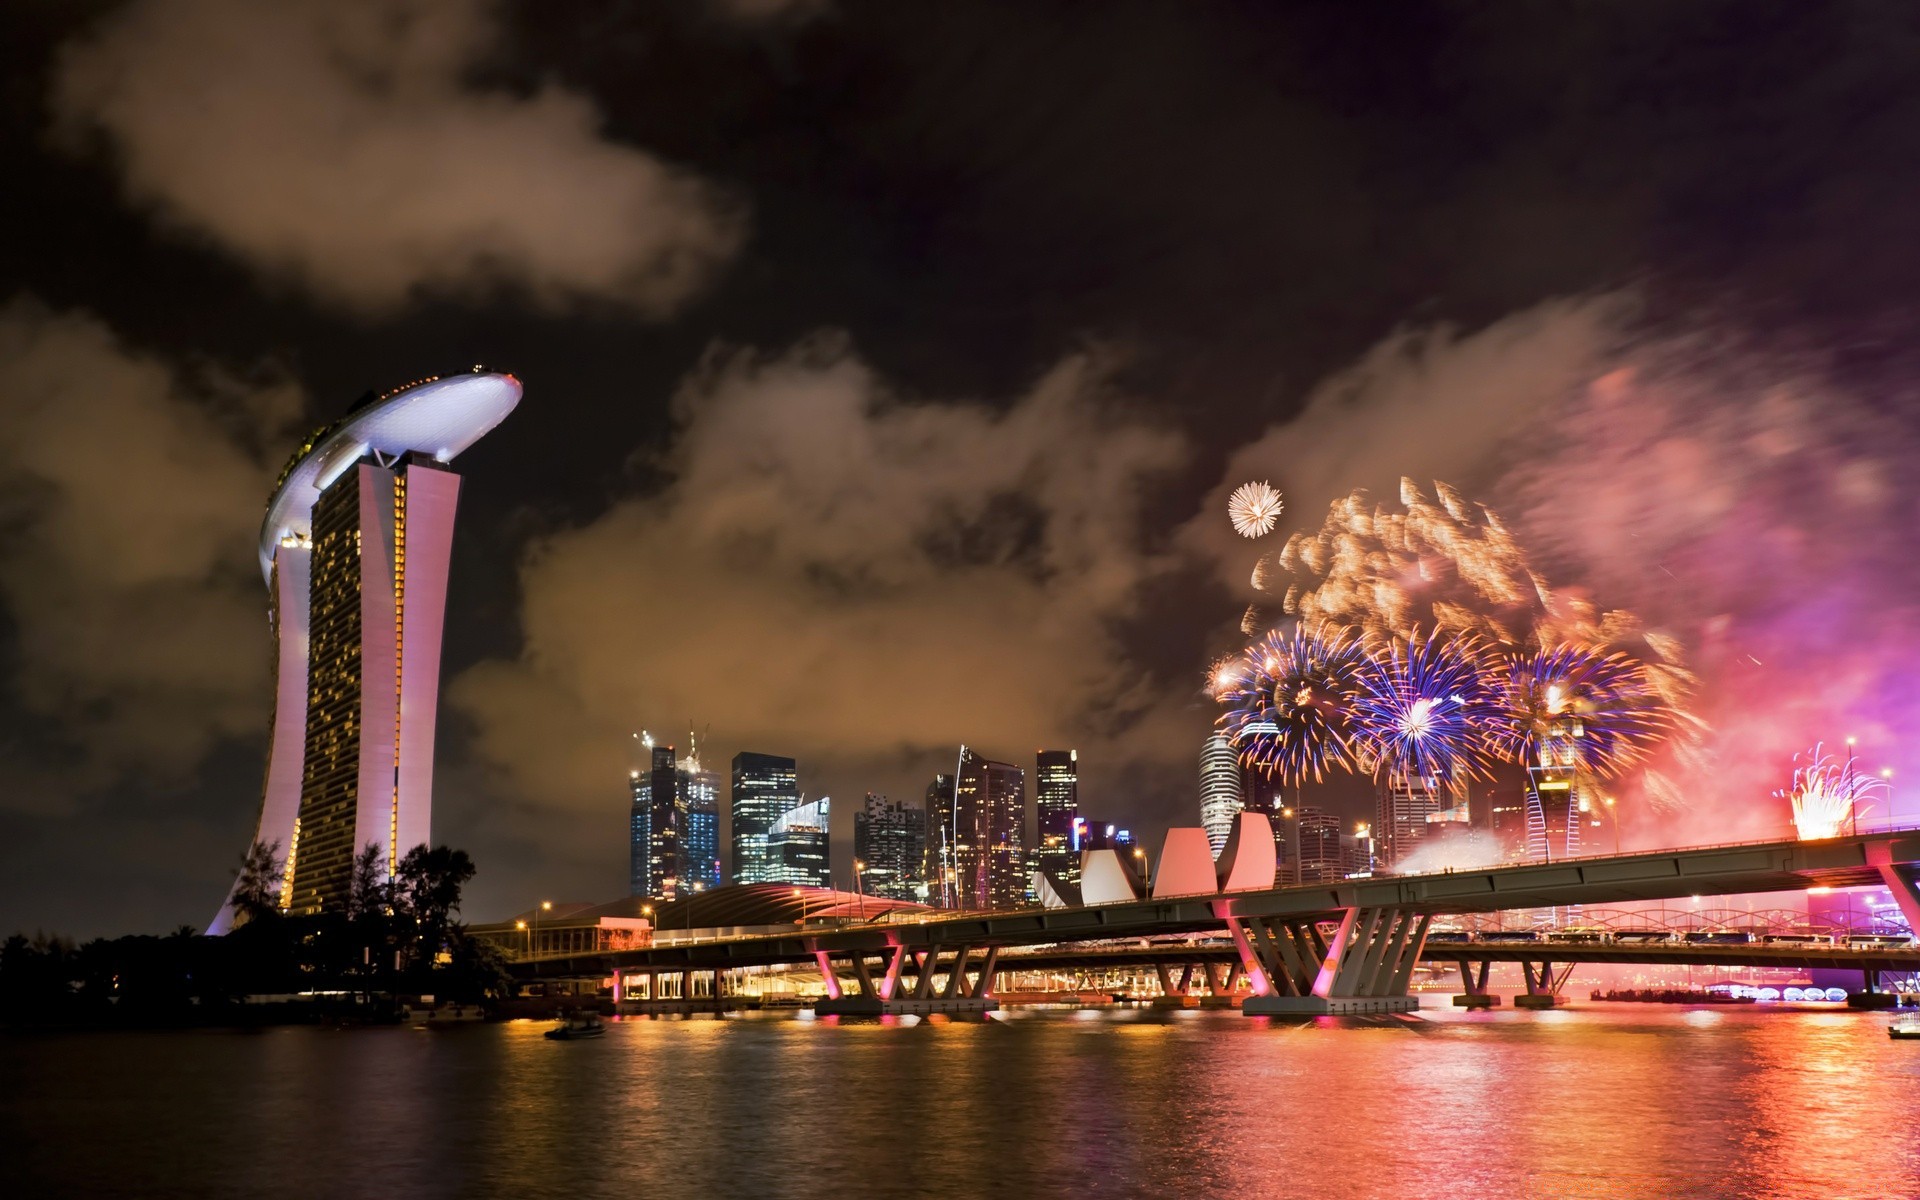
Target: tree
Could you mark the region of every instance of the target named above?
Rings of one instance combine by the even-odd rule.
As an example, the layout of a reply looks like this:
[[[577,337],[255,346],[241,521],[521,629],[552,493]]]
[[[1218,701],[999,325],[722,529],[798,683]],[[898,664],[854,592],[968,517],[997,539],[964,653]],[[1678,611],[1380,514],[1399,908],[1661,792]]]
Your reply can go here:
[[[370,841],[355,858],[347,906],[347,917],[357,920],[364,917],[384,913],[390,905],[389,883],[382,868],[380,847]]]
[[[409,851],[400,862],[393,883],[393,904],[396,911],[412,921],[417,940],[413,952],[415,961],[431,964],[445,945],[453,916],[459,911],[462,888],[475,874],[475,867],[466,852],[443,846],[429,848],[422,843]]]
[[[255,841],[244,855],[238,871],[232,901],[237,924],[279,915],[285,864],[278,856],[279,841],[269,843]]]

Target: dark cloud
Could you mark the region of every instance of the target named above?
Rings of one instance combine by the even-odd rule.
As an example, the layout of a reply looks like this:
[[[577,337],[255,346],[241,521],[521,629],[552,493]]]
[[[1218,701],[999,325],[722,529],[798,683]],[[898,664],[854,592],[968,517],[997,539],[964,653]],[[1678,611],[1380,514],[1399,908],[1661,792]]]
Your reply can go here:
[[[476,87],[469,81],[497,35],[493,5],[482,0],[392,0],[346,5],[307,0],[257,5],[246,0],[140,0],[107,17],[96,31],[67,47],[56,82],[56,108],[70,127],[104,130],[129,196],[174,226],[210,240],[269,278],[298,284],[327,301],[370,313],[391,313],[419,292],[473,296],[509,288],[550,309],[596,300],[657,317],[681,306],[734,253],[743,232],[737,208],[692,174],[602,135],[594,103],[582,94],[548,85],[524,95]]]
[[[209,370],[189,373],[127,347],[86,313],[56,313],[24,299],[0,309],[0,558],[0,595],[16,635],[9,691],[34,724],[9,739],[0,766],[0,808],[36,813],[69,812],[107,785],[132,776],[164,784],[188,779],[223,738],[256,735],[262,727],[267,669],[261,581],[247,560],[280,447],[291,435],[300,393],[290,382],[253,386]]]
[[[1140,515],[1143,491],[1186,460],[1186,441],[1114,392],[1099,354],[1065,359],[1020,396],[992,406],[899,398],[838,336],[819,336],[778,355],[716,349],[675,394],[675,442],[651,467],[665,484],[621,497],[597,519],[535,538],[521,568],[524,649],[515,661],[482,663],[454,681],[449,698],[475,724],[474,750],[503,776],[501,793],[535,801],[546,828],[598,839],[635,729],[711,725],[710,756],[751,748],[803,758],[810,788],[854,799],[866,787],[918,792],[962,740],[1022,760],[1038,745],[1081,745],[1114,787],[1131,763],[1186,753],[1189,732],[1177,718],[1189,681],[1172,697],[1116,640],[1115,626],[1138,609],[1143,588],[1173,565],[1152,549]]]

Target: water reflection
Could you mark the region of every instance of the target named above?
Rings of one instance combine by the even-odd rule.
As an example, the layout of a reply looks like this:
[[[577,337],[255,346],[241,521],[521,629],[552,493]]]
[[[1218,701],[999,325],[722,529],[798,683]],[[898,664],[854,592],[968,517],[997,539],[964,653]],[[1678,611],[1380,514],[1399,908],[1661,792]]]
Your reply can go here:
[[[1920,1052],[1884,1037],[1884,1019],[1860,1014],[1599,1007],[1547,1013],[1430,1011],[1416,1017],[1282,1021],[1211,1012],[1021,1012],[986,1020],[801,1020],[788,1016],[618,1020],[597,1042],[548,1043],[538,1022],[441,1031],[112,1034],[0,1038],[0,1115],[10,1175],[51,1195],[372,1196],[763,1196],[1295,1194],[1334,1197],[1492,1194],[1629,1197],[1889,1196],[1920,1193],[1920,1136],[1910,1115],[1920,1094]]]

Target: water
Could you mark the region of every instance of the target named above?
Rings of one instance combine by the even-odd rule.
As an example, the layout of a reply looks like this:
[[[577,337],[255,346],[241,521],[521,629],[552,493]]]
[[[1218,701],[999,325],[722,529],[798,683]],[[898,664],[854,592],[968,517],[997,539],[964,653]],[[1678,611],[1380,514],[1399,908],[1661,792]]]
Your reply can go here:
[[[1598,1005],[1549,1013],[1427,1011],[1420,1016],[1281,1025],[1228,1013],[1015,1012],[987,1022],[831,1023],[787,1016],[615,1022],[602,1040],[553,1044],[530,1022],[441,1031],[281,1029],[258,1032],[107,1033],[0,1037],[0,1174],[10,1195],[258,1197],[455,1196],[567,1197],[1214,1196],[1890,1197],[1920,1194],[1920,1044],[1888,1040],[1884,1015]]]

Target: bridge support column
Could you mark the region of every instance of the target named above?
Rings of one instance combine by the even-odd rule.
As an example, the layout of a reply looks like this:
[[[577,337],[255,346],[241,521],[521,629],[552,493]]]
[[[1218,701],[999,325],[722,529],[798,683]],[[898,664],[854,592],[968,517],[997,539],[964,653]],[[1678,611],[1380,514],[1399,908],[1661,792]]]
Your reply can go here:
[[[875,972],[868,960],[869,952],[857,952],[848,956],[859,987],[858,994],[831,993],[813,1006],[817,1015],[871,1016],[985,1013],[999,1008],[993,994],[999,948],[989,946],[976,962],[972,946],[961,945],[943,963],[941,946],[936,945],[917,953],[898,946],[885,953],[883,974]],[[907,987],[901,975],[910,968],[916,976],[912,988]],[[935,979],[944,966],[945,986],[936,988]],[[825,962],[825,952],[818,955]]]
[[[1569,963],[1556,970],[1550,961],[1542,961],[1538,964],[1522,961],[1521,966],[1526,986],[1525,994],[1514,996],[1515,1007],[1531,1009],[1554,1008],[1563,1002],[1562,990],[1573,969],[1573,964]]]
[[[1451,999],[1454,1006],[1469,1008],[1485,1008],[1498,1006],[1501,998],[1487,991],[1487,984],[1491,962],[1484,960],[1478,963],[1477,970],[1469,959],[1463,957],[1456,960],[1462,978],[1463,994],[1456,995]]]
[[[1270,986],[1245,999],[1240,1008],[1249,1015],[1329,1015],[1413,1011],[1419,1008],[1418,998],[1407,993],[1411,975],[1423,949],[1431,916],[1397,908],[1348,908],[1331,943],[1322,938],[1317,922],[1248,917],[1228,919],[1237,944],[1247,944]]]

